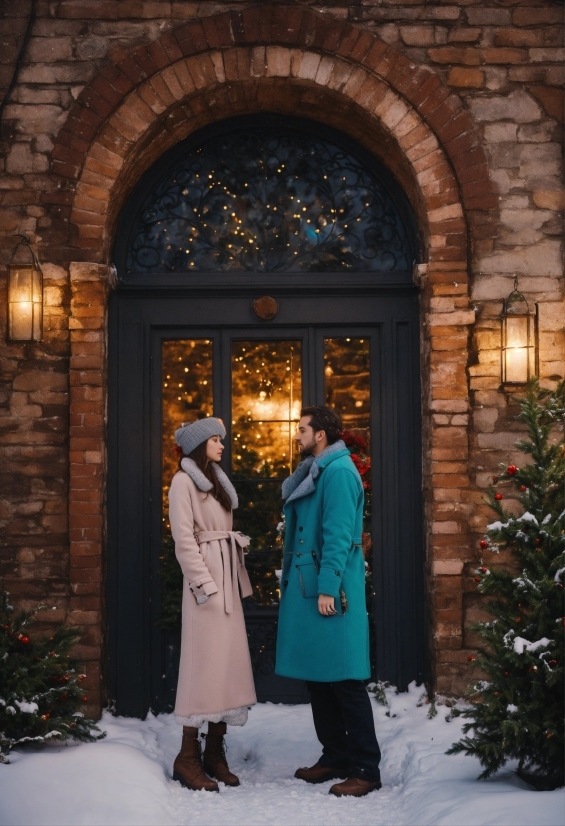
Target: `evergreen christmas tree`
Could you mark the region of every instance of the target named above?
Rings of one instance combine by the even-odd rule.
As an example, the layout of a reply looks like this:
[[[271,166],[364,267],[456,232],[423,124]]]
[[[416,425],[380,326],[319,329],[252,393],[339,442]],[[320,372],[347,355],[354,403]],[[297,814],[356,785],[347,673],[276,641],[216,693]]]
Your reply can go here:
[[[474,732],[452,746],[448,753],[462,752],[477,756],[484,770],[479,778],[487,778],[501,768],[510,759],[518,759],[518,774],[539,789],[556,788],[564,783],[564,670],[563,666],[565,554],[565,442],[557,436],[565,414],[565,382],[553,392],[541,389],[534,379],[520,403],[520,417],[527,426],[528,438],[517,443],[517,448],[532,459],[521,467],[509,465],[495,478],[488,494],[491,506],[499,518],[489,526],[480,547],[485,551],[510,550],[515,564],[514,572],[502,567],[490,568],[482,564],[475,573],[479,592],[491,598],[485,607],[496,618],[490,622],[476,623],[473,627],[484,645],[476,656],[469,656],[488,678],[477,682],[470,689],[472,704],[468,709],[454,712],[472,720],[463,726],[463,733]],[[521,515],[516,516],[504,506],[504,489],[516,488]]]
[[[79,630],[68,627],[59,627],[52,636],[31,638],[28,630],[35,620],[36,611],[14,613],[6,592],[0,590],[0,762],[8,763],[7,753],[15,746],[30,742],[41,743],[53,738],[92,741],[104,737],[93,720],[88,719],[78,710],[88,699],[81,685],[85,675],[80,673],[78,662],[68,654],[80,635]]]

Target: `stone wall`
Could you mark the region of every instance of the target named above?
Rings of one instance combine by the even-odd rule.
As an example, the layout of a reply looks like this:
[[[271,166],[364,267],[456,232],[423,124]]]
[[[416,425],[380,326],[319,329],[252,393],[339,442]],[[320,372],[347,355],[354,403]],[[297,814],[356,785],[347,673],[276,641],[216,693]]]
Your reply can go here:
[[[80,653],[87,661],[89,695],[99,703],[102,632],[102,580],[104,424],[104,282],[96,286],[88,274],[105,270],[71,268],[72,261],[106,265],[112,226],[108,221],[107,181],[117,178],[128,151],[126,130],[112,133],[111,115],[151,72],[170,64],[176,49],[181,57],[204,48],[226,48],[239,37],[249,43],[288,42],[292,19],[305,46],[354,59],[343,44],[355,26],[378,37],[376,74],[392,78],[393,64],[430,69],[445,88],[428,117],[441,144],[427,151],[411,179],[391,140],[388,161],[419,210],[426,197],[447,198],[451,163],[464,198],[465,221],[453,215],[425,231],[429,268],[420,267],[427,323],[423,330],[427,443],[426,466],[430,603],[437,686],[442,692],[461,691],[467,681],[468,622],[478,615],[473,576],[477,558],[477,540],[489,517],[481,493],[499,463],[514,458],[515,410],[500,388],[498,312],[516,273],[527,298],[540,304],[540,374],[547,385],[565,374],[562,289],[562,207],[561,151],[563,112],[563,5],[558,2],[466,2],[461,4],[397,2],[267,4],[259,14],[249,3],[205,3],[129,0],[39,0],[33,31],[17,82],[4,112],[0,164],[0,276],[4,283],[15,231],[29,233],[45,263],[45,335],[41,344],[6,344],[6,313],[0,314],[0,448],[2,459],[0,482],[1,573],[6,587],[24,606],[43,601],[52,608],[42,622],[72,621],[85,627]],[[294,111],[300,100],[327,119],[370,146],[371,132],[355,110],[325,100],[317,64],[317,89],[297,93],[271,50],[263,74],[273,78],[268,97],[257,97],[255,107]],[[25,0],[5,0],[1,24],[0,85],[8,87],[30,8]],[[143,98],[156,121],[173,105],[175,91],[154,81],[154,98]],[[223,72],[235,72],[226,105],[245,99],[242,66],[230,70],[226,56]],[[132,162],[109,206],[115,209],[139,173]],[[98,477],[92,494],[77,493],[77,478]],[[90,149],[104,129],[113,152]],[[468,338],[469,306],[466,265],[476,322]],[[207,102],[183,115],[188,130]],[[443,172],[435,155],[443,146],[451,153]],[[454,236],[464,237],[465,224],[469,229],[467,248],[452,246]],[[304,29],[311,9],[324,14]],[[465,166],[476,171],[484,163],[485,173],[465,176]],[[178,139],[168,120],[163,136]],[[136,110],[130,110],[130,128],[137,130]],[[152,155],[145,145],[139,157],[150,163]],[[438,110],[452,130],[440,128]],[[451,395],[433,389],[451,385]],[[138,105],[137,118],[148,117]]]

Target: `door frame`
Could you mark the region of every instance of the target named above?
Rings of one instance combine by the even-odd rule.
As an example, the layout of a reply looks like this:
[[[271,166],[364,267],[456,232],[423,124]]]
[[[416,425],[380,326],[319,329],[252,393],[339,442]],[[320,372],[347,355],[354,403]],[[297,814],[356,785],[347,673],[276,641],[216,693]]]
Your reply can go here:
[[[151,355],[156,356],[154,341],[191,329],[191,335],[212,337],[213,327],[225,326],[242,332],[246,337],[267,338],[284,331],[284,337],[296,337],[299,328],[308,327],[353,332],[380,325],[388,337],[382,341],[377,357],[382,368],[375,377],[377,397],[371,403],[374,412],[378,401],[383,412],[373,434],[377,471],[374,475],[373,507],[374,521],[380,513],[374,543],[375,593],[373,614],[376,618],[377,676],[404,688],[413,678],[420,682],[427,677],[424,598],[425,582],[422,531],[421,452],[418,291],[406,283],[385,288],[362,277],[364,289],[353,289],[341,279],[321,292],[319,279],[314,295],[309,279],[297,290],[297,284],[275,286],[269,278],[245,287],[232,284],[220,296],[214,288],[145,290],[126,288],[111,295],[109,322],[109,363],[108,594],[109,694],[120,714],[143,717],[151,707],[154,711],[162,710],[161,662],[154,653],[162,648],[162,634],[150,617],[158,611],[159,597],[154,575],[159,553],[148,539],[160,529],[160,506],[158,518],[147,506],[158,493],[151,485],[151,468],[160,468],[160,436],[153,439],[152,455],[145,457],[134,448],[146,444],[152,419],[160,408],[160,394],[152,393],[150,381]],[[281,309],[281,322],[262,322],[251,314],[251,300],[267,291],[276,296],[282,308],[294,303],[298,319],[291,325]],[[410,409],[409,438],[391,438],[403,409]],[[391,514],[402,499],[411,503],[411,520],[399,519],[391,526]],[[414,553],[401,560],[407,522],[415,528]],[[316,321],[314,310],[323,301],[333,308],[334,321]],[[393,392],[383,384],[383,376],[392,377],[401,369],[410,374],[409,382],[393,381]],[[124,421],[118,394],[130,394],[130,410],[135,413]],[[203,324],[202,310],[215,313],[217,324]],[[122,514],[119,496],[126,489],[130,503]],[[403,468],[396,467],[395,450],[404,451]],[[378,467],[383,467],[390,484],[380,485]],[[397,603],[401,563],[404,597]],[[236,323],[234,312],[245,313],[246,323]],[[127,354],[137,357],[137,365],[128,362]],[[406,406],[406,393],[412,401]]]

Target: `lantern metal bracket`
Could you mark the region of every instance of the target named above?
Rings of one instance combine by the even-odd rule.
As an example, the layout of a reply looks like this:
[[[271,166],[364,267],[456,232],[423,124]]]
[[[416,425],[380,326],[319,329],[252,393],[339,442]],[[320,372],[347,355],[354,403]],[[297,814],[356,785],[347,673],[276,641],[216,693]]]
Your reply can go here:
[[[43,273],[39,260],[31,245],[29,237],[21,233],[17,233],[12,236],[13,237],[22,239],[17,244],[13,251],[12,255],[10,259],[10,264],[14,264],[14,259],[18,250],[22,246],[27,247],[31,255],[33,264],[39,272]]]

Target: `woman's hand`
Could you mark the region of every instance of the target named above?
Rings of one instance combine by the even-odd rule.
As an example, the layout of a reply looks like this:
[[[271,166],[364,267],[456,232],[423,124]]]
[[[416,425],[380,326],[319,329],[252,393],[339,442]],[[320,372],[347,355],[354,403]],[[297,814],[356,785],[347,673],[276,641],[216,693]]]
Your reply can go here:
[[[322,594],[318,598],[318,609],[320,613],[324,616],[330,616],[336,614],[334,597]]]

